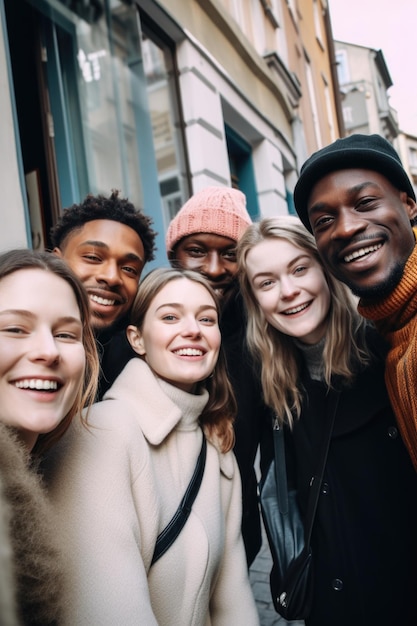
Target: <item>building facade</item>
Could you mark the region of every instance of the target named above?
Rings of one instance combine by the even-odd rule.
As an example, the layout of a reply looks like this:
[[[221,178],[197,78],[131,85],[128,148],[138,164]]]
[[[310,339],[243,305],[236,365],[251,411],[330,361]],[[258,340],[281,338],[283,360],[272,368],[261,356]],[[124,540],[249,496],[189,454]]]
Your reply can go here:
[[[398,121],[396,111],[390,106],[388,92],[393,83],[382,51],[344,42],[335,41],[335,53],[338,70],[338,81],[340,86],[342,107],[345,127],[348,135],[355,133],[371,134],[376,133],[381,135],[393,143],[399,132]]]
[[[48,233],[64,207],[80,202],[87,193],[107,194],[115,188],[153,218],[158,235],[156,265],[165,264],[164,233],[170,219],[191,194],[210,184],[236,186],[246,194],[249,213],[255,218],[292,211],[292,192],[300,165],[311,152],[341,135],[341,118],[327,1],[323,0],[159,0],[0,0],[0,104],[3,115],[0,120],[0,162],[4,196],[1,210],[0,251],[16,246],[49,247]]]

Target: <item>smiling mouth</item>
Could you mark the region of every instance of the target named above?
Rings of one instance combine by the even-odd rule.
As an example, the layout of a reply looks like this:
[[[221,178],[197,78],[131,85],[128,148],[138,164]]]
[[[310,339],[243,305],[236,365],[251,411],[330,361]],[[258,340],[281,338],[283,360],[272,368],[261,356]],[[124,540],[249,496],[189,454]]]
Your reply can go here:
[[[350,263],[353,261],[364,258],[369,254],[374,252],[381,248],[383,244],[381,243],[376,245],[364,247],[356,251],[351,254],[344,257],[343,260],[346,263]]]
[[[25,380],[20,380],[13,383],[17,388],[22,389],[28,389],[40,391],[57,391],[60,386],[57,381],[53,380],[35,379],[23,379]]]
[[[112,306],[116,304],[116,300],[114,299],[103,298],[99,296],[97,296],[93,294],[89,294],[90,299],[91,301],[100,305],[107,306]]]
[[[179,356],[203,356],[203,351],[199,349],[189,348],[183,348],[185,349],[181,349],[174,351],[174,355],[175,354]]]
[[[302,311],[309,307],[311,303],[309,302],[310,303],[306,303],[285,311],[282,311],[282,314],[285,315],[290,316],[288,315],[293,315]]]

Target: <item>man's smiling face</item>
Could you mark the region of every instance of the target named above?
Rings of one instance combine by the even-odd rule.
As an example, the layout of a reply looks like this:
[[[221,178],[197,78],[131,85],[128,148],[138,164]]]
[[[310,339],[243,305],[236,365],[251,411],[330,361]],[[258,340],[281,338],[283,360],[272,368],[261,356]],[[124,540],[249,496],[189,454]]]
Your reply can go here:
[[[112,220],[100,219],[87,222],[81,228],[70,232],[60,248],[55,248],[54,252],[64,259],[83,284],[89,295],[91,312],[91,322],[95,332],[108,328],[129,312],[136,294],[140,277],[145,261],[144,247],[139,235],[129,226]]]
[[[417,214],[417,205],[405,192],[397,190],[383,175],[373,171],[359,168],[335,171],[325,176],[313,187],[308,200],[308,213],[310,222],[320,255],[327,266],[337,278],[348,285],[355,294],[367,300],[377,300],[386,296],[395,288],[401,278],[405,264],[415,245],[415,241],[410,221]]]

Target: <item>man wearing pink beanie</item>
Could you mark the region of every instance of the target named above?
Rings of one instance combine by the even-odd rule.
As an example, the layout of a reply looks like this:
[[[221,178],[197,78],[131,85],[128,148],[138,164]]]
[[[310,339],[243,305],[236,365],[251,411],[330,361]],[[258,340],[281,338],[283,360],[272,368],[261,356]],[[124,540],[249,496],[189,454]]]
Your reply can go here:
[[[197,192],[186,202],[170,223],[166,236],[167,253],[171,264],[176,267],[197,271],[206,278],[222,300],[221,333],[228,369],[238,405],[238,412],[235,424],[235,454],[241,472],[243,509],[242,531],[248,564],[251,564],[261,546],[260,518],[257,497],[257,484],[254,463],[259,442],[268,425],[268,411],[263,403],[259,378],[252,366],[245,340],[246,324],[243,303],[239,291],[237,277],[236,244],[252,221],[246,209],[246,197],[241,191],[232,188],[212,186]]]
[[[252,221],[246,209],[246,197],[241,191],[232,188],[211,186],[199,191],[188,200],[170,223],[166,235],[166,243],[168,258],[172,261],[176,260],[175,265],[194,269],[205,276],[215,290],[223,295],[234,285],[237,268],[235,250],[237,242]]]

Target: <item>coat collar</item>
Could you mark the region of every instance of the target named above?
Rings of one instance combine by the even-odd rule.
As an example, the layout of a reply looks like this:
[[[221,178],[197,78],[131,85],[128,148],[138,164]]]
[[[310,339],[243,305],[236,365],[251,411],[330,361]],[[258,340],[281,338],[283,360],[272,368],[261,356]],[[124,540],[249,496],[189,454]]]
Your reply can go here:
[[[207,403],[208,393],[205,389],[201,395],[193,395],[177,389],[165,382],[161,385],[147,364],[139,358],[133,358],[127,364],[108,392],[104,396],[103,400],[113,399],[128,403],[133,411],[144,435],[151,445],[160,445],[173,429],[178,426],[186,410],[190,416],[194,411],[196,428],[198,417]]]

